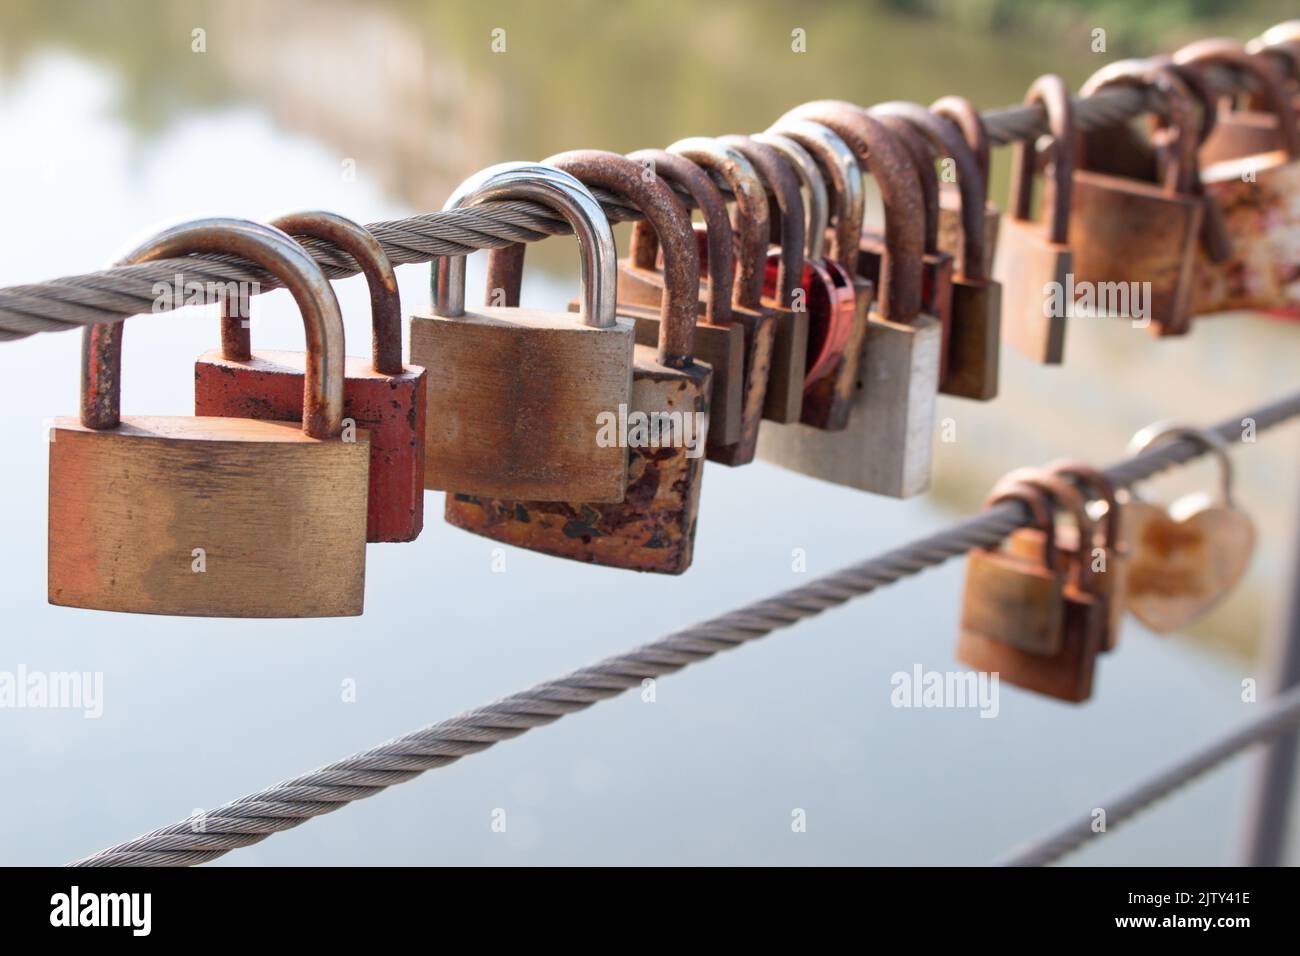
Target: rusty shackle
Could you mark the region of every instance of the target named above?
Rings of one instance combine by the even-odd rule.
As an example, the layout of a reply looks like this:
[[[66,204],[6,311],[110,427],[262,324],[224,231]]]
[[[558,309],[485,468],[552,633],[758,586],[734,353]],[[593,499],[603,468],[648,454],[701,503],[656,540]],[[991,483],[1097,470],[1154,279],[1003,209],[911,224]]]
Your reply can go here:
[[[292,295],[303,317],[307,351],[305,367],[303,429],[312,438],[331,439],[341,435],[344,380],[344,330],[340,309],[330,283],[315,260],[288,235],[273,226],[235,218],[208,218],[172,225],[129,248],[112,261],[117,266],[205,253],[235,255],[257,264],[283,283]],[[86,427],[99,430],[111,429],[120,425],[120,379],[123,321],[88,326],[83,333],[82,362],[81,423]]]
[[[778,303],[784,308],[791,308],[802,278],[806,243],[805,209],[797,173],[777,149],[746,136],[724,134],[719,141],[737,150],[755,167],[769,196],[769,215],[775,200],[781,253],[777,286]]]
[[[279,215],[270,219],[269,223],[294,238],[310,237],[334,244],[352,257],[366,278],[371,300],[372,334],[372,368],[382,375],[400,375],[404,369],[402,358],[402,318],[400,297],[394,269],[381,244],[369,231],[355,221],[329,211],[303,211]],[[240,315],[229,315],[230,299],[224,296],[221,302],[221,337],[223,358],[245,362],[252,358],[251,331],[247,325],[247,301],[240,297]]]
[[[1063,79],[1055,74],[1046,74],[1036,79],[1031,85],[1024,100],[1025,106],[1040,106],[1046,114],[1052,142],[1053,187],[1051,191],[1051,206],[1046,215],[1048,240],[1055,244],[1066,244],[1068,240],[1073,173],[1079,146],[1079,140],[1070,91]],[[1036,167],[1036,143],[1017,140],[1014,149],[1010,190],[1012,219],[1029,220],[1031,212],[1032,188]]]

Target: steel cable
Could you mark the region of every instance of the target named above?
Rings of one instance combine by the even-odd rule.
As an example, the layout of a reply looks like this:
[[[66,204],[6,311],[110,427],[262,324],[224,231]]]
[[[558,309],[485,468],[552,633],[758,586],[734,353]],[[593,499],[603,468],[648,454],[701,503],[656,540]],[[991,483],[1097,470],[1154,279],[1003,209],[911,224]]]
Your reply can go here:
[[[992,547],[1031,518],[1022,504],[1008,501],[935,533],[834,573],[538,685],[224,805],[199,817],[180,821],[74,862],[79,866],[183,866],[206,862],[400,783],[622,693],[647,679],[664,676],[823,612],[979,547]],[[1180,438],[1106,468],[1107,477],[1118,487],[1125,487],[1206,454],[1203,444]],[[1300,415],[1299,392],[1231,418],[1212,428],[1226,442],[1240,441],[1244,420],[1249,419],[1260,432]]]

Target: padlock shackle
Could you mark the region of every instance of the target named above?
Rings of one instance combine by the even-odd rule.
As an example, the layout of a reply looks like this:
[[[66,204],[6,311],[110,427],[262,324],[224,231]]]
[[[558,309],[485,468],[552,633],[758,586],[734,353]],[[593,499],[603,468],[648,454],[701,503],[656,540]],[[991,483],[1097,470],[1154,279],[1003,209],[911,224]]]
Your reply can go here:
[[[731,291],[735,275],[735,253],[729,216],[723,195],[706,172],[690,160],[661,149],[644,149],[628,154],[628,158],[640,164],[643,169],[687,192],[704,220],[709,281],[706,290],[705,324],[726,328],[732,325]],[[649,271],[655,271],[659,243],[654,228],[643,220],[634,223],[628,255],[635,267]]]
[[[825,235],[830,223],[830,207],[827,187],[820,169],[810,153],[794,139],[778,133],[754,133],[750,138],[754,141],[768,146],[778,151],[797,175],[802,189],[807,193],[804,253],[804,259],[816,260],[824,257]]]
[[[1095,537],[1094,524],[1087,512],[1085,498],[1066,477],[1039,468],[1027,467],[1015,469],[1000,480],[998,487],[1022,485],[1037,489],[1046,495],[1053,512],[1053,525],[1057,509],[1071,514],[1077,531],[1079,551],[1076,567],[1078,587],[1090,593],[1095,587],[1090,562],[1084,556]]]
[[[1246,51],[1253,56],[1270,57],[1279,64],[1285,76],[1293,83],[1300,82],[1300,35],[1286,40],[1267,42],[1261,37],[1247,42],[1245,46]]]
[[[959,95],[949,95],[939,99],[930,105],[930,111],[957,128],[974,156],[987,199],[991,161],[991,145],[983,118],[978,109],[969,99]]]
[[[873,115],[896,117],[907,122],[916,133],[924,137],[935,152],[954,161],[960,197],[960,215],[963,236],[962,259],[957,265],[959,278],[984,282],[989,278],[984,267],[985,255],[984,210],[987,196],[985,180],[974,152],[953,125],[920,104],[900,101],[891,101],[872,107]],[[934,168],[932,161],[926,164],[932,175]]]
[[[1240,42],[1225,38],[1211,38],[1194,42],[1179,49],[1172,55],[1173,63],[1199,70],[1214,66],[1224,67],[1249,76],[1255,81],[1266,110],[1277,118],[1284,150],[1291,159],[1300,158],[1300,131],[1295,110],[1285,89],[1283,77],[1278,70],[1262,58],[1251,56]]]
[[[776,124],[781,127],[788,120],[810,120],[825,125],[848,144],[858,158],[859,166],[875,178],[884,204],[886,245],[877,292],[879,313],[887,320],[908,323],[920,314],[925,230],[925,210],[921,184],[909,151],[902,141],[880,121],[870,116],[864,109],[846,101],[821,100],[806,103],[786,113]],[[855,236],[852,247],[855,257],[859,238]],[[851,274],[856,274],[856,262],[854,258]]]
[[[769,128],[769,132],[787,137],[805,148],[815,160],[834,199],[831,218],[834,229],[830,257],[851,274],[855,270],[865,208],[865,194],[862,170],[854,152],[845,141],[826,125],[814,121],[784,118]]]
[[[1055,74],[1045,74],[1032,82],[1024,100],[1024,106],[1040,106],[1046,114],[1052,142],[1053,187],[1050,191],[1051,206],[1046,215],[1048,241],[1062,246],[1068,242],[1073,174],[1079,147],[1079,140],[1070,91],[1063,79]],[[1009,213],[1012,219],[1026,221],[1031,218],[1033,185],[1036,168],[1036,147],[1033,141],[1017,140],[1012,160]]]
[[[777,286],[777,301],[782,308],[789,309],[793,306],[803,273],[806,239],[805,211],[798,175],[778,150],[745,136],[725,135],[718,140],[737,150],[753,165],[763,183],[768,199],[769,215],[775,203],[780,234],[780,255]]]
[[[1060,554],[1056,541],[1056,528],[1053,508],[1049,504],[1047,497],[1040,489],[1020,482],[1008,482],[1005,476],[997,482],[984,501],[982,507],[986,509],[1002,503],[1015,502],[1025,505],[1030,513],[1032,525],[1044,534],[1043,565],[1055,573],[1060,573],[1065,569],[1060,566]],[[998,544],[984,548],[988,551],[998,551]]]
[[[869,111],[872,116],[882,122],[904,145],[911,159],[917,174],[923,200],[924,216],[924,251],[927,256],[939,253],[938,232],[940,211],[938,178],[935,166],[935,153],[931,146],[913,124],[896,115],[880,112],[873,106]]]
[[[1104,534],[1106,548],[1118,553],[1124,551],[1126,544],[1123,540],[1122,513],[1114,485],[1102,471],[1084,462],[1071,459],[1057,459],[1044,466],[1047,472],[1060,475],[1070,479],[1090,498],[1104,502],[1107,508]]]
[[[739,237],[738,269],[733,290],[733,304],[746,309],[760,309],[769,235],[769,209],[763,182],[754,166],[737,150],[709,137],[690,137],[671,144],[667,150],[721,176],[730,188],[736,202],[735,230]]]
[[[285,233],[269,225],[233,218],[207,218],[172,225],[131,247],[113,260],[114,267],[207,253],[237,256],[256,264],[279,280],[290,291],[303,317],[307,349],[304,380],[303,430],[310,438],[331,439],[341,435],[345,365],[344,329],[339,305],[327,277],[307,251]],[[83,332],[82,360],[81,421],[85,427],[98,430],[112,429],[120,425],[120,377],[122,338],[125,322],[90,325]]]
[[[341,249],[351,257],[366,278],[371,300],[372,335],[372,368],[381,375],[401,375],[404,370],[402,358],[402,311],[395,271],[380,242],[364,227],[350,219],[328,211],[310,210],[282,214],[270,219],[269,223],[294,238],[308,237],[327,242]],[[242,308],[239,316],[229,316],[229,299],[223,297],[221,304],[221,336],[223,357],[228,360],[245,361],[251,359],[251,331],[247,324],[247,308]]]
[[[658,361],[666,367],[685,368],[693,364],[694,331],[700,280],[699,254],[689,212],[663,178],[646,175],[646,166],[619,154],[598,150],[573,150],[550,156],[543,162],[572,176],[587,187],[604,189],[635,205],[654,229],[664,252],[664,277],[658,345]],[[506,306],[518,306],[526,244],[518,243],[490,251],[488,266],[488,288],[503,290]]]
[[[1149,449],[1179,439],[1187,439],[1202,445],[1218,462],[1220,474],[1220,499],[1222,504],[1228,507],[1235,507],[1233,494],[1234,470],[1227,443],[1213,431],[1178,423],[1158,422],[1147,426],[1137,432],[1129,442],[1127,453],[1130,457],[1138,456]]]
[[[1212,127],[1212,121],[1204,118],[1214,114],[1214,102],[1187,82],[1186,76],[1201,77],[1195,69],[1177,67],[1171,60],[1151,59],[1130,59],[1113,62],[1094,73],[1081,89],[1080,96],[1091,96],[1100,91],[1118,86],[1133,87],[1146,93],[1162,137],[1152,136],[1156,161],[1157,180],[1168,194],[1189,193],[1199,195],[1201,191],[1197,149]]]
[[[579,243],[581,289],[579,314],[583,323],[593,328],[612,328],[615,324],[617,256],[612,230],[601,206],[586,188],[570,175],[554,168],[534,163],[509,162],[488,167],[463,182],[445,202],[444,212],[492,201],[509,200],[530,200],[555,210],[569,223]],[[443,256],[436,259],[432,271],[434,313],[441,317],[457,317],[465,315],[465,256]]]

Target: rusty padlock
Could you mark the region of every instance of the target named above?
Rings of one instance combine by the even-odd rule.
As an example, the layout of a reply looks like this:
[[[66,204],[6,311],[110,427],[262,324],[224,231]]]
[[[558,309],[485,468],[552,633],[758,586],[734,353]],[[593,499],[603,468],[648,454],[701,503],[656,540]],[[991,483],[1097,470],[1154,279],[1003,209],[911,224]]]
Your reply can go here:
[[[903,142],[911,156],[921,185],[924,213],[924,253],[922,261],[921,307],[924,312],[936,316],[940,323],[940,382],[946,375],[952,316],[952,283],[955,265],[952,256],[940,248],[938,242],[939,214],[939,183],[935,168],[935,156],[930,144],[911,122],[873,106],[869,112],[884,123]],[[865,230],[859,244],[858,273],[877,284],[884,246],[884,236],[876,230]]]
[[[962,96],[950,95],[935,101],[930,107],[930,111],[955,125],[974,155],[985,198],[982,217],[983,225],[982,229],[984,257],[982,274],[987,276],[992,274],[1001,216],[998,209],[989,198],[990,144],[981,114],[971,101]],[[940,188],[939,247],[952,255],[956,264],[964,261],[964,236],[966,228],[960,189],[952,183],[944,181]]]
[[[834,393],[831,378],[840,365],[853,334],[858,311],[852,280],[839,264],[825,257],[826,236],[830,223],[830,195],[817,160],[795,139],[783,134],[767,132],[756,134],[752,138],[776,149],[796,172],[803,188],[808,194],[805,240],[801,277],[796,280],[795,294],[800,297],[797,307],[806,312],[809,323],[809,337],[803,381],[804,404],[798,421],[813,424],[822,423],[828,419]],[[769,254],[763,293],[769,298],[777,294],[784,277]],[[760,458],[765,435],[770,429],[763,429],[758,440]],[[842,402],[844,410],[839,428],[847,423],[847,402]],[[818,127],[826,136],[835,136],[823,127]]]
[[[985,402],[997,396],[1000,358],[1001,286],[985,272],[985,207],[984,177],[976,156],[956,130],[931,111],[915,103],[890,102],[872,108],[875,115],[894,116],[911,124],[927,140],[935,151],[951,160],[955,168],[962,211],[964,239],[960,244],[961,258],[954,265],[951,281],[951,308],[939,388],[941,393]]]
[[[1267,88],[1277,86],[1290,106],[1291,100],[1285,89],[1287,71],[1295,69],[1296,52],[1287,44],[1266,44],[1258,41],[1248,46],[1223,38],[1213,38],[1192,43],[1176,51],[1171,58],[1175,63],[1199,71],[1207,65],[1217,66],[1251,81],[1255,91],[1216,97],[1216,129],[1201,146],[1200,159],[1204,167],[1288,148],[1289,134],[1282,128],[1273,91]]]
[[[1009,483],[1010,475],[994,490],[993,501],[1017,497],[1027,502],[1040,495],[1047,500],[1033,506],[1042,546],[1033,558],[1017,557],[1020,562],[1036,560],[1061,577],[1059,629],[1047,644],[1033,647],[1012,643],[996,632],[995,626],[1002,626],[1004,634],[1020,637],[1021,615],[1030,620],[1039,620],[1042,596],[1029,588],[1025,598],[1018,598],[1013,588],[1004,590],[1009,597],[983,627],[966,626],[980,620],[973,609],[981,604],[980,581],[968,582],[969,605],[964,605],[963,626],[958,646],[957,658],[978,669],[995,672],[1012,684],[1069,702],[1082,702],[1091,696],[1096,659],[1102,646],[1107,614],[1092,591],[1095,585],[1088,567],[1072,560],[1054,544],[1055,512],[1059,506],[1069,511],[1084,530],[1078,533],[1085,539],[1091,537],[1091,526],[1080,495],[1060,476],[1037,473]],[[1051,516],[1044,522],[1040,514],[1045,508]]]
[[[1034,142],[1016,141],[1012,163],[1009,208],[1003,218],[993,275],[1002,285],[1002,328],[1004,340],[1028,358],[1047,365],[1063,362],[1066,332],[1066,310],[1054,307],[1049,290],[1066,288],[1072,268],[1072,255],[1069,241],[1072,180],[1078,140],[1069,88],[1058,75],[1040,76],[1030,87],[1023,103],[1028,106],[1041,106],[1046,114],[1051,137],[1049,176],[1053,187],[1044,191],[1042,222],[1031,219],[1034,178],[1037,165],[1037,150]]]
[[[1300,214],[1294,198],[1300,188],[1300,135],[1295,112],[1279,75],[1264,58],[1247,54],[1240,44],[1226,40],[1207,40],[1181,49],[1173,58],[1185,68],[1200,69],[1209,66],[1228,66],[1252,77],[1263,103],[1272,113],[1275,150],[1242,155],[1207,166],[1201,171],[1205,192],[1222,212],[1233,255],[1218,263],[1203,256],[1197,265],[1194,310],[1199,314],[1239,309],[1263,309],[1294,314],[1300,310],[1300,260],[1295,252],[1300,241]],[[1219,127],[1226,121],[1221,113]]]
[[[344,345],[342,317],[330,283],[309,253],[278,229],[245,220],[216,218],[174,225],[142,242],[116,260],[117,266],[205,253],[242,257],[271,273],[288,287],[302,315],[308,344],[301,423],[218,417],[120,417],[122,322],[89,326],[83,332],[80,418],[56,418],[50,435],[48,601],[57,605],[126,612],[219,617],[317,617],[359,615],[363,610],[369,443],[365,431],[343,440]]]
[[[828,431],[802,426],[780,428],[781,442],[763,446],[765,459],[787,468],[842,485],[901,498],[918,493],[928,487],[938,373],[940,334],[938,319],[921,311],[920,300],[924,232],[923,199],[915,166],[904,144],[881,122],[853,104],[840,101],[818,101],[802,105],[784,116],[778,125],[792,119],[810,120],[827,126],[848,145],[878,183],[885,206],[886,255],[882,264],[877,308],[869,316],[859,381],[845,430]]]
[[[370,465],[367,542],[404,542],[414,540],[423,528],[426,392],[424,368],[402,365],[401,308],[395,273],[380,243],[359,224],[331,212],[311,211],[278,216],[269,223],[293,237],[313,237],[338,247],[354,260],[365,275],[371,293],[372,329],[372,358],[346,357],[343,416],[369,433],[371,461]],[[229,299],[222,302],[221,334],[222,348],[204,353],[195,363],[194,415],[287,421],[302,418],[306,353],[290,351],[252,351],[245,307],[232,316]]]
[[[558,154],[547,161],[590,187],[605,189],[637,205],[656,232],[664,254],[664,275],[669,283],[662,307],[658,347],[635,346],[632,403],[608,423],[627,455],[627,495],[623,503],[521,501],[460,494],[446,495],[446,521],[465,530],[542,553],[619,568],[674,574],[685,572],[692,559],[708,421],[711,369],[692,358],[699,280],[699,259],[689,213],[662,177],[644,177],[642,163],[604,151],[584,150]],[[509,305],[518,301],[525,246],[521,244],[492,251],[489,262],[488,287],[502,289]]]
[[[1300,20],[1291,20],[1276,25],[1263,32],[1260,36],[1248,42],[1246,47],[1248,53],[1271,56],[1286,76],[1288,93],[1291,98],[1294,110],[1300,115]],[[1258,109],[1260,103],[1257,97],[1252,99],[1252,104]]]
[[[1056,529],[1055,546],[1072,566],[1085,566],[1088,591],[1101,610],[1105,622],[1101,650],[1112,651],[1117,644],[1123,617],[1126,592],[1128,550],[1125,541],[1124,514],[1111,483],[1101,472],[1082,462],[1061,460],[1047,464],[1043,470],[1047,475],[1071,480],[1084,496],[1107,506],[1103,517],[1091,521],[1091,535],[1082,548],[1077,521]],[[1042,553],[1044,544],[1042,531],[1035,529],[1019,529],[1007,540],[1007,553],[1029,560],[1037,560]],[[1022,472],[1016,470],[1010,477],[1020,476]]]
[[[484,307],[467,313],[464,306],[465,256],[439,257],[433,269],[434,314],[411,317],[410,359],[428,369],[425,487],[463,493],[544,500],[622,501],[626,482],[626,450],[598,445],[599,417],[631,402],[633,323],[615,318],[616,256],[612,232],[603,210],[587,189],[567,174],[538,164],[510,163],[484,169],[461,185],[443,207],[450,211],[493,200],[529,199],[555,209],[571,224],[579,244],[584,305],[576,323],[572,314],[525,308]]]
[[[750,464],[755,455],[760,423],[762,419],[773,352],[777,311],[763,301],[762,289],[770,231],[768,205],[762,179],[752,164],[737,150],[715,139],[704,137],[690,137],[670,145],[667,149],[720,176],[729,185],[736,202],[735,228],[738,234],[739,250],[732,302],[732,320],[743,329],[745,344],[740,435],[735,444],[724,446],[712,445],[708,450],[708,460],[731,466]]]
[[[1190,328],[1197,251],[1202,233],[1205,200],[1198,194],[1196,153],[1200,129],[1193,94],[1173,68],[1153,63],[1147,71],[1134,76],[1157,96],[1160,125],[1152,131],[1158,167],[1157,183],[1078,168],[1074,174],[1069,236],[1074,255],[1072,288],[1096,289],[1094,314],[1133,319],[1136,327],[1146,327],[1159,336],[1185,334]],[[1123,304],[1100,302],[1102,290],[1115,290]],[[1063,300],[1071,309],[1076,307],[1069,290]]]
[[[695,356],[713,369],[708,442],[721,448],[739,441],[743,394],[745,341],[743,328],[732,320],[731,290],[735,276],[732,230],[725,199],[704,170],[686,158],[654,148],[630,153],[629,158],[642,164],[647,174],[659,177],[689,194],[703,217],[708,254],[701,264],[701,274],[707,271],[708,281],[701,286],[700,319],[695,328]],[[618,309],[636,321],[638,343],[652,346],[661,336],[658,326],[666,290],[664,274],[657,268],[658,238],[650,224],[639,220],[633,227],[628,256],[619,262],[618,287]]]
[[[771,236],[775,244],[766,254],[761,302],[764,308],[772,313],[773,341],[765,401],[761,417],[780,424],[800,421],[808,354],[809,313],[802,305],[797,291],[803,276],[806,229],[804,205],[796,172],[776,149],[747,136],[723,135],[718,140],[735,149],[748,159],[758,173],[767,191]],[[769,287],[767,276],[773,273],[775,281]]]
[[[854,153],[841,138],[823,124],[805,120],[784,120],[770,129],[768,134],[800,146],[811,157],[834,210],[829,219],[830,256],[821,255],[829,234],[824,228],[811,239],[803,282],[810,318],[811,360],[807,371],[801,425],[835,432],[847,427],[850,411],[860,386],[860,371],[870,305],[874,295],[874,284],[856,274],[857,245],[860,237],[864,203],[862,173]],[[773,449],[789,440],[777,437],[783,429],[767,427],[760,436],[760,457],[765,444]]]

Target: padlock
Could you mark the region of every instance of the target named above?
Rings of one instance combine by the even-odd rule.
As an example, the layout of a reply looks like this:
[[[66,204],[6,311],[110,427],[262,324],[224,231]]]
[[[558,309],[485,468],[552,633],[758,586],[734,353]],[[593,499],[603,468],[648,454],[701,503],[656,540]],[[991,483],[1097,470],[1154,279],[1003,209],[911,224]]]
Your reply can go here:
[[[1196,152],[1200,128],[1192,93],[1173,68],[1153,64],[1148,72],[1137,76],[1157,98],[1160,124],[1152,133],[1158,165],[1156,183],[1084,169],[1075,170],[1069,233],[1073,254],[1074,289],[1086,284],[1097,291],[1119,289],[1127,305],[1117,309],[1115,302],[1104,308],[1104,315],[1130,319],[1160,336],[1186,334],[1191,327],[1193,283],[1204,212],[1204,200],[1197,192]],[[1067,304],[1074,307],[1067,292]]]
[[[929,144],[913,125],[897,116],[872,107],[871,114],[882,121],[905,145],[915,166],[921,187],[924,211],[924,253],[922,261],[921,306],[923,312],[936,316],[940,323],[940,382],[946,374],[951,326],[952,284],[954,269],[952,256],[938,248],[939,186],[933,153]],[[883,235],[873,229],[863,233],[859,246],[858,273],[875,283],[880,281],[880,264],[885,242]]]
[[[971,101],[962,96],[950,95],[935,101],[929,108],[932,112],[956,126],[976,159],[979,177],[985,196],[982,218],[982,228],[984,257],[982,274],[987,276],[992,274],[1001,216],[998,209],[989,198],[990,143],[981,114]],[[940,187],[939,248],[951,254],[956,263],[964,262],[963,244],[965,231],[960,189],[946,180]]]
[[[1035,527],[1013,531],[1011,538],[1025,531],[1038,532],[1030,549],[978,548],[968,552],[957,657],[970,663],[966,652],[990,643],[994,651],[1001,645],[1043,657],[1058,652],[1063,642],[1064,594],[1067,570],[1056,546],[1056,531],[1053,513],[1040,493],[1000,482],[986,501],[985,507],[1017,500],[1030,507]]]
[[[294,237],[311,237],[337,246],[355,261],[365,275],[370,289],[373,329],[371,358],[346,357],[343,416],[368,432],[371,452],[367,537],[368,542],[404,542],[416,539],[423,526],[426,393],[424,369],[402,365],[401,307],[395,273],[380,243],[359,224],[331,212],[311,211],[280,216],[269,223]],[[204,353],[195,363],[195,415],[287,421],[302,417],[303,385],[307,354],[289,351],[252,351],[246,307],[231,316],[229,299],[222,302],[221,349]]]
[[[602,416],[631,402],[633,323],[615,318],[616,256],[612,232],[601,206],[577,180],[548,166],[511,162],[483,170],[458,187],[443,209],[455,210],[493,200],[528,199],[557,210],[572,226],[581,252],[583,308],[576,323],[572,314],[525,308],[486,307],[467,313],[464,306],[465,256],[439,257],[433,269],[434,314],[411,317],[410,360],[428,369],[425,487],[462,493],[543,500],[622,501],[626,488],[626,454],[623,448],[602,446],[597,440]]]
[[[1251,76],[1274,120],[1273,134],[1280,148],[1243,155],[1208,166],[1200,171],[1207,195],[1221,211],[1232,246],[1232,256],[1218,263],[1202,256],[1197,265],[1194,309],[1199,314],[1240,309],[1276,310],[1294,314],[1300,310],[1300,263],[1295,252],[1300,239],[1300,211],[1294,198],[1300,189],[1300,135],[1294,110],[1277,71],[1262,57],[1249,55],[1233,40],[1208,40],[1181,49],[1173,59],[1188,69],[1202,69],[1209,66],[1227,66]],[[1221,113],[1219,127],[1225,123]]]
[[[786,119],[769,129],[769,135],[785,139],[803,148],[814,162],[835,214],[828,217],[830,256],[821,256],[828,236],[826,228],[812,238],[802,285],[807,294],[812,358],[806,374],[801,425],[838,432],[846,428],[853,403],[860,388],[860,372],[870,306],[875,291],[872,282],[856,274],[857,245],[860,237],[864,203],[862,173],[852,149],[828,127],[812,121]],[[778,447],[796,439],[782,437],[785,427],[766,427],[759,436],[760,457],[778,462],[784,459]],[[808,467],[816,469],[816,462],[807,462]]]
[[[976,155],[952,126],[918,103],[890,102],[873,107],[874,115],[892,116],[907,122],[930,142],[932,149],[953,161],[963,206],[965,238],[960,245],[961,258],[955,265],[951,280],[951,309],[939,390],[943,394],[984,401],[995,398],[999,387],[1001,288],[985,271],[984,182]]]
[[[1295,52],[1286,45],[1255,43],[1244,46],[1232,40],[1217,38],[1192,43],[1175,52],[1172,58],[1179,65],[1200,69],[1208,63],[1250,78],[1255,88],[1255,92],[1216,97],[1216,121],[1214,133],[1203,143],[1200,152],[1200,163],[1205,167],[1288,148],[1289,133],[1282,127],[1273,94],[1266,87],[1277,86],[1294,111],[1290,96],[1285,93],[1286,72],[1295,68]]]
[[[116,266],[206,253],[245,258],[271,273],[290,290],[303,316],[308,346],[301,423],[218,417],[120,417],[121,322],[88,326],[83,333],[80,418],[56,418],[50,434],[48,596],[50,604],[111,611],[217,617],[318,617],[359,615],[363,610],[369,442],[364,429],[343,440],[344,332],[337,301],[322,270],[302,247],[274,227],[236,219],[203,219],[170,227],[135,246],[115,262]]]
[[[1050,516],[1045,522],[1038,515],[1037,554],[1006,559],[1032,564],[1036,561],[1060,578],[1059,629],[1047,633],[1049,641],[1032,644],[1007,640],[1005,634],[1022,637],[1023,620],[1038,621],[1042,613],[1041,598],[1030,591],[1031,598],[1016,600],[1009,583],[986,571],[986,579],[971,578],[978,568],[969,568],[966,606],[957,657],[975,668],[999,673],[1008,683],[1076,704],[1091,697],[1095,662],[1105,639],[1106,611],[1093,592],[1095,585],[1089,567],[1071,559],[1054,544],[1055,511],[1060,506],[1073,513],[1081,538],[1091,538],[1092,528],[1081,497],[1064,478],[1038,473],[1017,478],[1013,472],[994,489],[993,501],[1021,495],[1022,501],[1036,493],[1047,497]],[[998,583],[1013,596],[999,608],[990,600],[998,594]],[[982,623],[973,611],[987,603],[1000,613],[985,612],[989,617]]]
[[[1286,76],[1288,93],[1291,98],[1294,110],[1300,115],[1300,20],[1291,20],[1273,26],[1246,44],[1246,51],[1252,54],[1263,54],[1273,57]],[[1257,97],[1252,99],[1252,105],[1257,109],[1261,105]]]
[[[1179,438],[1191,439],[1207,448],[1219,462],[1221,482],[1217,501],[1197,493],[1183,498],[1166,508],[1133,495],[1125,506],[1127,531],[1130,544],[1126,599],[1127,609],[1153,632],[1164,634],[1182,629],[1206,615],[1228,595],[1244,575],[1255,549],[1256,535],[1253,520],[1234,502],[1232,465],[1225,442],[1214,432],[1178,425],[1157,424],[1141,430],[1130,443],[1129,452],[1136,455],[1160,443]]]
[[[663,300],[658,348],[638,345],[634,349],[633,400],[610,424],[628,459],[627,495],[623,503],[547,502],[501,499],[455,493],[446,495],[445,518],[454,526],[504,542],[555,556],[625,569],[680,574],[688,568],[692,559],[708,422],[711,369],[692,358],[699,280],[699,260],[688,212],[662,177],[645,177],[642,163],[604,151],[584,150],[558,154],[546,160],[592,188],[601,188],[622,197],[641,210],[664,251],[664,273],[669,285]],[[488,287],[501,289],[508,304],[517,303],[525,247],[521,244],[492,251],[489,261]]]
[[[1073,481],[1080,493],[1106,507],[1103,516],[1091,520],[1091,534],[1082,548],[1078,521],[1055,529],[1055,546],[1071,565],[1083,566],[1087,573],[1087,590],[1100,608],[1104,621],[1102,651],[1112,651],[1117,645],[1124,612],[1128,551],[1125,541],[1124,514],[1113,487],[1104,474],[1083,462],[1060,460],[1048,464],[1043,470],[1046,475]],[[1020,529],[1007,539],[1007,552],[1029,560],[1036,560],[1041,555],[1044,544],[1042,532],[1037,529]],[[1022,470],[1017,470],[1008,477],[1022,476]]]
[[[993,276],[1002,284],[1002,330],[1005,341],[1028,358],[1044,364],[1060,364],[1064,358],[1067,310],[1055,307],[1050,290],[1066,288],[1072,268],[1072,255],[1069,241],[1072,179],[1078,142],[1069,88],[1058,75],[1041,75],[1029,88],[1024,105],[1042,107],[1046,114],[1051,137],[1049,174],[1053,187],[1044,191],[1042,222],[1031,220],[1034,178],[1037,165],[1036,144],[1017,139],[1012,162],[1009,208],[1001,226]]]
[[[701,317],[695,328],[695,357],[713,369],[708,442],[720,448],[738,442],[740,435],[744,369],[744,330],[732,320],[731,290],[734,278],[734,251],[731,225],[725,200],[706,172],[690,160],[664,150],[646,149],[629,154],[629,158],[642,164],[647,171],[688,193],[703,218],[708,254],[700,269],[710,277],[701,287]],[[658,328],[661,305],[666,293],[664,276],[656,267],[658,240],[650,224],[639,221],[633,227],[628,256],[619,263],[618,302],[623,314],[636,319],[638,343],[652,346],[660,336]]]
[[[752,164],[737,150],[711,137],[691,137],[669,145],[668,150],[719,176],[729,185],[736,202],[735,229],[738,235],[739,248],[732,303],[732,320],[743,329],[745,343],[740,436],[733,445],[708,447],[708,460],[731,466],[745,465],[753,461],[764,407],[773,351],[777,312],[762,301],[762,288],[770,233],[768,204],[762,180]]]
[[[753,165],[764,184],[768,199],[770,236],[775,244],[765,255],[761,303],[773,315],[773,342],[765,401],[762,413],[763,420],[784,423],[800,421],[808,350],[809,316],[797,294],[804,271],[805,221],[804,205],[797,175],[776,149],[746,136],[723,135],[719,141],[737,150]],[[770,293],[766,280],[770,271],[776,274]]]
[[[923,199],[915,167],[907,148],[883,123],[852,104],[840,101],[816,101],[791,110],[777,125],[793,119],[810,120],[827,126],[851,147],[859,160],[876,179],[884,201],[887,244],[877,301],[868,321],[859,382],[845,430],[828,431],[802,426],[779,428],[782,441],[764,445],[765,460],[831,482],[896,497],[905,497],[924,491],[929,482],[939,358],[939,320],[920,311],[920,293],[924,236]]]

